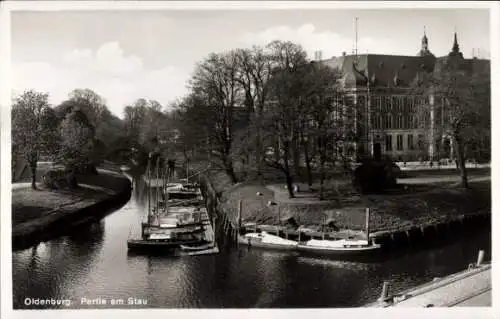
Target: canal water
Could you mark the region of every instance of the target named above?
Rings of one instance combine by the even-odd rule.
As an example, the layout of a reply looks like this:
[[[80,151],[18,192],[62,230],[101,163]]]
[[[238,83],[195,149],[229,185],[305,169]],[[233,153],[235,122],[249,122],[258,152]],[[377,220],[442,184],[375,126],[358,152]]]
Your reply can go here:
[[[68,235],[46,242],[25,250],[13,252],[13,291],[14,309],[53,308],[71,309],[100,308],[242,308],[357,307],[377,299],[380,294],[383,280],[391,280],[391,292],[395,292],[465,269],[469,263],[474,262],[480,249],[486,250],[486,261],[491,259],[491,234],[489,230],[436,247],[404,252],[373,262],[352,262],[304,257],[296,254],[234,247],[223,249],[219,255],[188,257],[149,256],[129,255],[126,242],[134,227],[138,227],[147,205],[144,194],[144,186],[134,188],[132,197],[126,205],[97,222],[72,229]],[[64,305],[42,306],[28,305],[37,299],[69,300]]]

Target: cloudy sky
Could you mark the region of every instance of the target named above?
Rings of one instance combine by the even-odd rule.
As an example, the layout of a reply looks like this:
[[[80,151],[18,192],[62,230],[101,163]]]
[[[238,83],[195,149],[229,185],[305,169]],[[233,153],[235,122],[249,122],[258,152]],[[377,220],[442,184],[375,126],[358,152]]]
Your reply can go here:
[[[290,40],[302,45],[312,58],[316,50],[321,50],[323,58],[341,55],[343,51],[350,53],[354,46],[354,19],[358,16],[358,52],[403,55],[414,55],[419,51],[421,39],[425,25],[431,51],[437,56],[446,55],[451,49],[454,29],[457,30],[460,47],[466,58],[470,57],[474,48],[478,48],[482,57],[489,58],[489,14],[487,10],[414,9],[358,10],[306,10],[297,10],[181,11],[108,11],[12,12],[11,18],[13,91],[17,93],[29,88],[49,92],[53,105],[62,102],[73,88],[90,88],[105,98],[111,111],[121,117],[124,106],[142,97],[157,100],[165,106],[187,92],[186,83],[196,63],[212,52],[255,45],[263,45],[275,39]]]

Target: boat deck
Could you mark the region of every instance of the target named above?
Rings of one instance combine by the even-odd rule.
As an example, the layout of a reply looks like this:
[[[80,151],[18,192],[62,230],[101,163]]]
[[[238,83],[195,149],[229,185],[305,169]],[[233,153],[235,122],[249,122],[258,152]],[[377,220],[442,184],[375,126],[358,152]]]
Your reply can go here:
[[[492,283],[491,274],[491,265],[482,265],[482,266],[454,274],[405,291],[394,296],[392,302],[378,301],[368,306],[375,307],[450,307],[491,306],[491,287]]]

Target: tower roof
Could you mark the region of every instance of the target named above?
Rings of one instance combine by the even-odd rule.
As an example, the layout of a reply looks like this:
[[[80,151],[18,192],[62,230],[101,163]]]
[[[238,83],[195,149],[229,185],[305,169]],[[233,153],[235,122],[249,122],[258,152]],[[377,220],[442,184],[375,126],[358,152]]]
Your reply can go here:
[[[433,55],[429,49],[428,44],[428,39],[426,35],[425,28],[424,26],[424,34],[421,41],[421,48],[420,50],[417,54],[417,56],[433,56]]]
[[[451,56],[455,56],[463,58],[463,56],[460,50],[457,39],[457,33],[455,30],[454,35],[454,41],[451,52],[448,54],[451,58]]]

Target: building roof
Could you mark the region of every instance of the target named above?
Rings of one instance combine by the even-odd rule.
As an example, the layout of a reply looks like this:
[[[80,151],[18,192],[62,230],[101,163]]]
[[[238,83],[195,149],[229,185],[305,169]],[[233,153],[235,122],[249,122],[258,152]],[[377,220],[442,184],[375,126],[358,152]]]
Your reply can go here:
[[[368,79],[370,85],[374,87],[407,87],[411,85],[419,72],[431,72],[434,68],[434,64],[437,59],[432,56],[406,56],[390,55],[368,54],[364,54],[356,56],[349,55],[338,57],[334,57],[323,62],[332,67],[341,70],[344,75],[344,85],[347,87],[362,87],[367,85]]]
[[[471,59],[464,59],[459,49],[456,32],[454,35],[454,41],[450,54],[446,56],[436,58],[429,50],[427,45],[428,41],[427,37],[424,32],[422,40],[422,49],[417,56],[388,55],[376,54],[344,55],[321,61],[323,63],[331,67],[339,70],[343,73],[342,84],[347,88],[365,88],[369,85],[373,88],[407,88],[411,86],[422,73],[426,73],[433,72],[436,68],[452,59],[456,59],[461,62],[461,66],[472,73],[489,69],[490,64],[489,60],[483,60],[475,58]]]
[[[421,73],[428,73],[433,71],[442,64],[447,62],[456,57],[452,56],[447,56],[436,58],[433,56],[405,56],[391,55],[369,54],[355,55],[347,55],[339,57],[333,57],[322,62],[332,67],[340,70],[344,75],[342,79],[343,85],[347,88],[366,87],[368,83],[372,88],[382,87],[387,88],[406,88],[411,86]],[[461,59],[461,65],[467,72],[474,73],[489,69],[490,61],[488,60],[473,58],[475,59]]]

